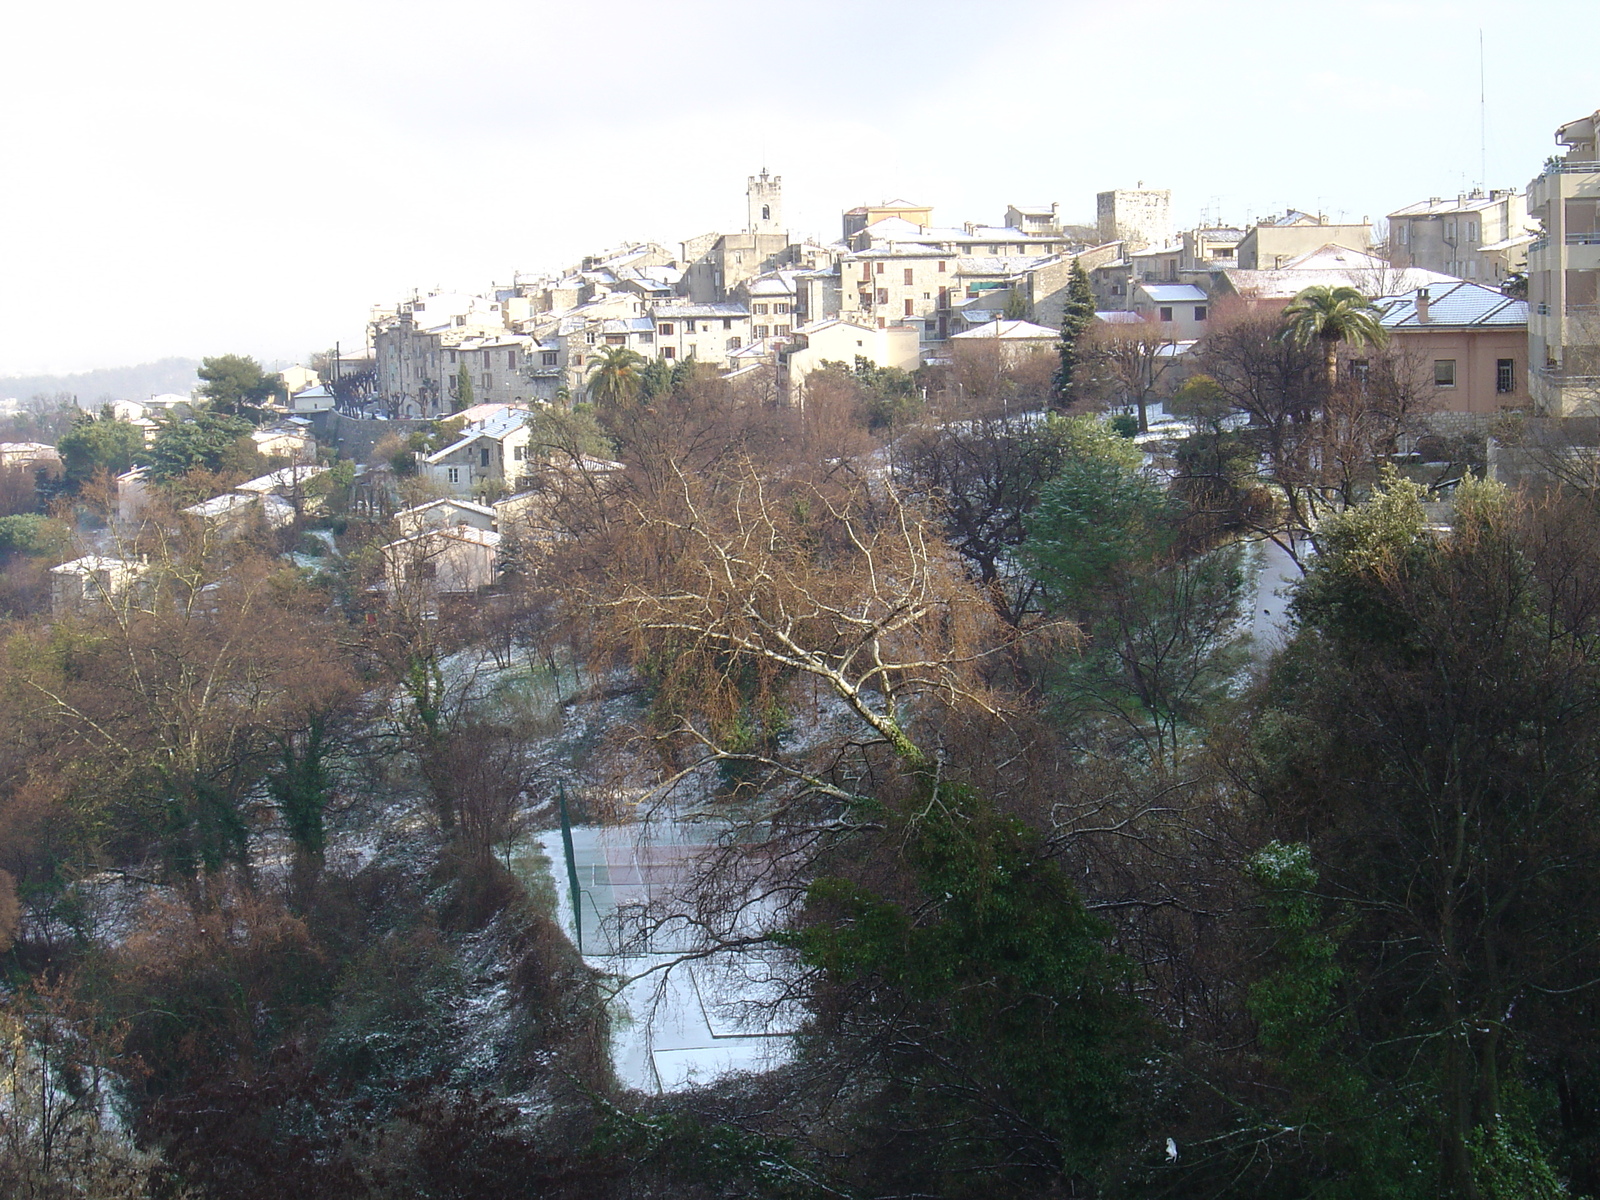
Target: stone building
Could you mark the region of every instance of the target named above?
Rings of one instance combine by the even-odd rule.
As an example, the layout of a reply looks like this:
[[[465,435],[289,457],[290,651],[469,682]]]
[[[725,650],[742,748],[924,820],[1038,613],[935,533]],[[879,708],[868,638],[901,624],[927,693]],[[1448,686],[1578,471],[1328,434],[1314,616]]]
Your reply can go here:
[[[1172,239],[1171,194],[1170,190],[1144,190],[1142,184],[1136,189],[1116,189],[1098,193],[1096,199],[1097,228],[1100,242],[1124,241],[1133,249],[1165,245]]]

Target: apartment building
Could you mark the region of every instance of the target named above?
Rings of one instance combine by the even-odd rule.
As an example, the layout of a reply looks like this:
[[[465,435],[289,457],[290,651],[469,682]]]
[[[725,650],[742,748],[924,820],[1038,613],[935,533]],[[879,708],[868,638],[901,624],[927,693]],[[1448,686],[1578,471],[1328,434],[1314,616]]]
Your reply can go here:
[[[1528,249],[1529,351],[1532,400],[1537,413],[1558,417],[1600,414],[1600,148],[1597,144],[1600,116],[1600,111],[1560,126],[1554,138],[1567,152],[1551,158],[1527,189],[1528,214],[1543,227]]]
[[[1486,194],[1477,189],[1454,198],[1433,197],[1389,213],[1389,260],[1399,267],[1418,267],[1455,276],[1470,281],[1495,285],[1526,268],[1526,249],[1534,238],[1528,231],[1527,197],[1513,189],[1496,189]]]

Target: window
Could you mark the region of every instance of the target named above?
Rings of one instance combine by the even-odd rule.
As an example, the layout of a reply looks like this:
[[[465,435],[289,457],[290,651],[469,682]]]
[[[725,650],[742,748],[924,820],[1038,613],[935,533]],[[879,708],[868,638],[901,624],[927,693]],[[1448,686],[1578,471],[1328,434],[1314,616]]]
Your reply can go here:
[[[558,351],[541,351],[541,362],[543,366],[550,367],[556,366],[558,361]]]
[[[593,330],[585,333],[585,340],[586,344],[592,345],[596,343],[597,337]]]
[[[662,348],[662,358],[670,360],[675,358],[675,348],[670,346]]]
[[[731,330],[733,326],[733,322],[731,318],[723,318],[723,327],[725,331]]]
[[[1408,238],[1409,224],[1400,224],[1398,227],[1398,235],[1399,243],[1402,247],[1408,244]]]
[[[1497,359],[1496,366],[1496,393],[1507,394],[1515,392],[1514,359]]]
[[[887,289],[878,289],[877,294],[877,303],[886,305],[889,301],[889,294]]]
[[[791,326],[784,324],[774,326],[774,337],[784,338],[788,337],[791,331]]]
[[[1194,320],[1197,322],[1204,322],[1207,318],[1207,306],[1203,305],[1196,305],[1194,308]]]
[[[904,271],[904,286],[912,286],[914,283],[914,268],[906,268]]]
[[[753,327],[753,336],[759,340],[768,337],[770,333],[770,327],[763,324],[758,324]]]
[[[769,205],[762,205],[761,218],[764,221],[769,221],[771,218],[771,210]]]
[[[947,270],[947,265],[946,261],[939,261],[937,264],[937,271],[944,274]]]
[[[1357,359],[1350,362],[1350,374],[1361,389],[1365,390],[1370,374],[1370,364],[1368,359]]]
[[[876,264],[876,273],[881,275],[885,273],[885,264],[881,261]]]
[[[1456,360],[1451,359],[1434,360],[1434,382],[1436,387],[1445,388],[1453,388],[1456,384]]]
[[[914,301],[908,297],[904,302],[904,315],[909,316],[914,315]]]
[[[1171,322],[1173,319],[1173,307],[1161,307],[1159,310],[1159,319],[1163,322]]]
[[[1467,224],[1467,241],[1476,241],[1478,234],[1477,221],[1469,221]]]
[[[726,343],[726,349],[730,351],[736,351],[740,349],[742,345],[742,338],[735,336],[728,339]]]
[[[488,469],[490,463],[490,451],[488,447],[480,447],[480,468]]]
[[[583,355],[579,354],[574,357],[572,365],[576,367],[582,367],[585,361]]]
[[[1001,253],[1001,247],[998,245],[991,245],[989,249],[991,256],[999,256]]]
[[[922,300],[926,301],[931,299],[931,293],[925,291],[922,295]]]
[[[777,303],[772,306],[772,313],[780,315],[788,314],[791,310],[789,303]]]
[[[756,304],[752,305],[752,312],[756,315],[766,315],[768,312],[768,304]]]
[[[524,461],[526,453],[526,448],[522,446],[517,446],[513,448],[513,460],[519,462]]]
[[[654,333],[649,331],[644,331],[637,335],[641,344],[651,344],[654,340]]]
[[[671,323],[661,323],[658,328],[659,334],[664,337],[668,337],[674,335],[674,325]]]
[[[448,482],[454,484],[459,482],[459,469],[456,467],[448,467],[447,472]]]
[[[939,288],[938,301],[938,308],[945,309],[949,307],[949,288],[943,286]]]
[[[453,349],[449,351],[449,360],[452,365],[457,364],[457,351]]]
[[[517,353],[514,349],[507,352],[507,367],[511,370],[515,370],[517,363]]]
[[[626,334],[607,334],[605,337],[606,344],[616,346],[625,346],[627,341]]]

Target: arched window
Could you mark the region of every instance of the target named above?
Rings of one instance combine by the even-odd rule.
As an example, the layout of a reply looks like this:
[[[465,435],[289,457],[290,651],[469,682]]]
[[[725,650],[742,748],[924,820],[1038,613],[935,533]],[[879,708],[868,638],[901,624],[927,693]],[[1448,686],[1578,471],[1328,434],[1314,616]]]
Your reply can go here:
[[[762,221],[767,221],[771,219],[771,211],[769,205],[763,205],[761,215]]]

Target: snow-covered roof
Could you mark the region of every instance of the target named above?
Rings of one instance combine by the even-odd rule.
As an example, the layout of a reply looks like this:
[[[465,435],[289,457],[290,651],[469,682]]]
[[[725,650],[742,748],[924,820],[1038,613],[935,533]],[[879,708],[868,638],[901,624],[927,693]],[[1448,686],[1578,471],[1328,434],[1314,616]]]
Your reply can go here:
[[[310,480],[327,472],[329,467],[311,464],[296,464],[281,468],[268,474],[237,485],[234,491],[256,495],[262,495],[302,487]]]
[[[1437,327],[1525,327],[1528,320],[1528,305],[1526,301],[1507,297],[1495,289],[1464,281],[1448,285],[1427,287],[1429,298],[1427,322],[1420,321],[1417,307],[1421,289],[1414,289],[1404,294],[1381,298],[1374,303],[1385,310],[1380,323],[1391,329],[1429,329]]]
[[[493,518],[495,512],[491,507],[471,501],[450,497],[437,499],[396,512],[396,519],[422,514],[434,509],[444,507],[457,508]]]
[[[1391,269],[1391,264],[1380,256],[1330,242],[1281,263],[1280,270],[1350,269],[1385,271]]]
[[[270,523],[281,524],[293,515],[293,506],[287,501],[273,494],[247,495],[236,491],[220,495],[183,509],[184,513],[205,519],[213,519],[227,516],[246,508],[259,506],[268,518]]]
[[[1184,303],[1193,302],[1204,303],[1208,298],[1205,292],[1196,286],[1187,284],[1173,284],[1141,283],[1137,287],[1157,303]]]
[[[1494,253],[1509,250],[1516,247],[1531,244],[1538,236],[1532,232],[1526,232],[1491,243],[1481,244],[1478,248],[1480,253]]]
[[[456,525],[428,529],[407,537],[398,539],[385,545],[384,549],[388,550],[426,540],[444,538],[472,544],[492,549],[498,547],[502,539],[502,535],[496,531],[480,529],[469,525]]]
[[[1506,199],[1505,193],[1485,195],[1480,193],[1476,195],[1459,195],[1454,198],[1432,198],[1403,207],[1387,215],[1392,219],[1397,218],[1478,212],[1498,205]]]
[[[654,305],[651,312],[657,319],[688,318],[715,318],[748,317],[750,313],[744,305],[736,303],[682,304],[667,303]]]
[[[103,570],[112,571],[141,571],[147,568],[148,564],[140,560],[98,555],[86,555],[51,568],[51,573],[68,574],[87,574]]]
[[[974,340],[978,339],[1025,340],[1055,339],[1058,335],[1057,330],[1020,320],[1000,320],[986,323],[976,328],[953,336],[951,340]]]

